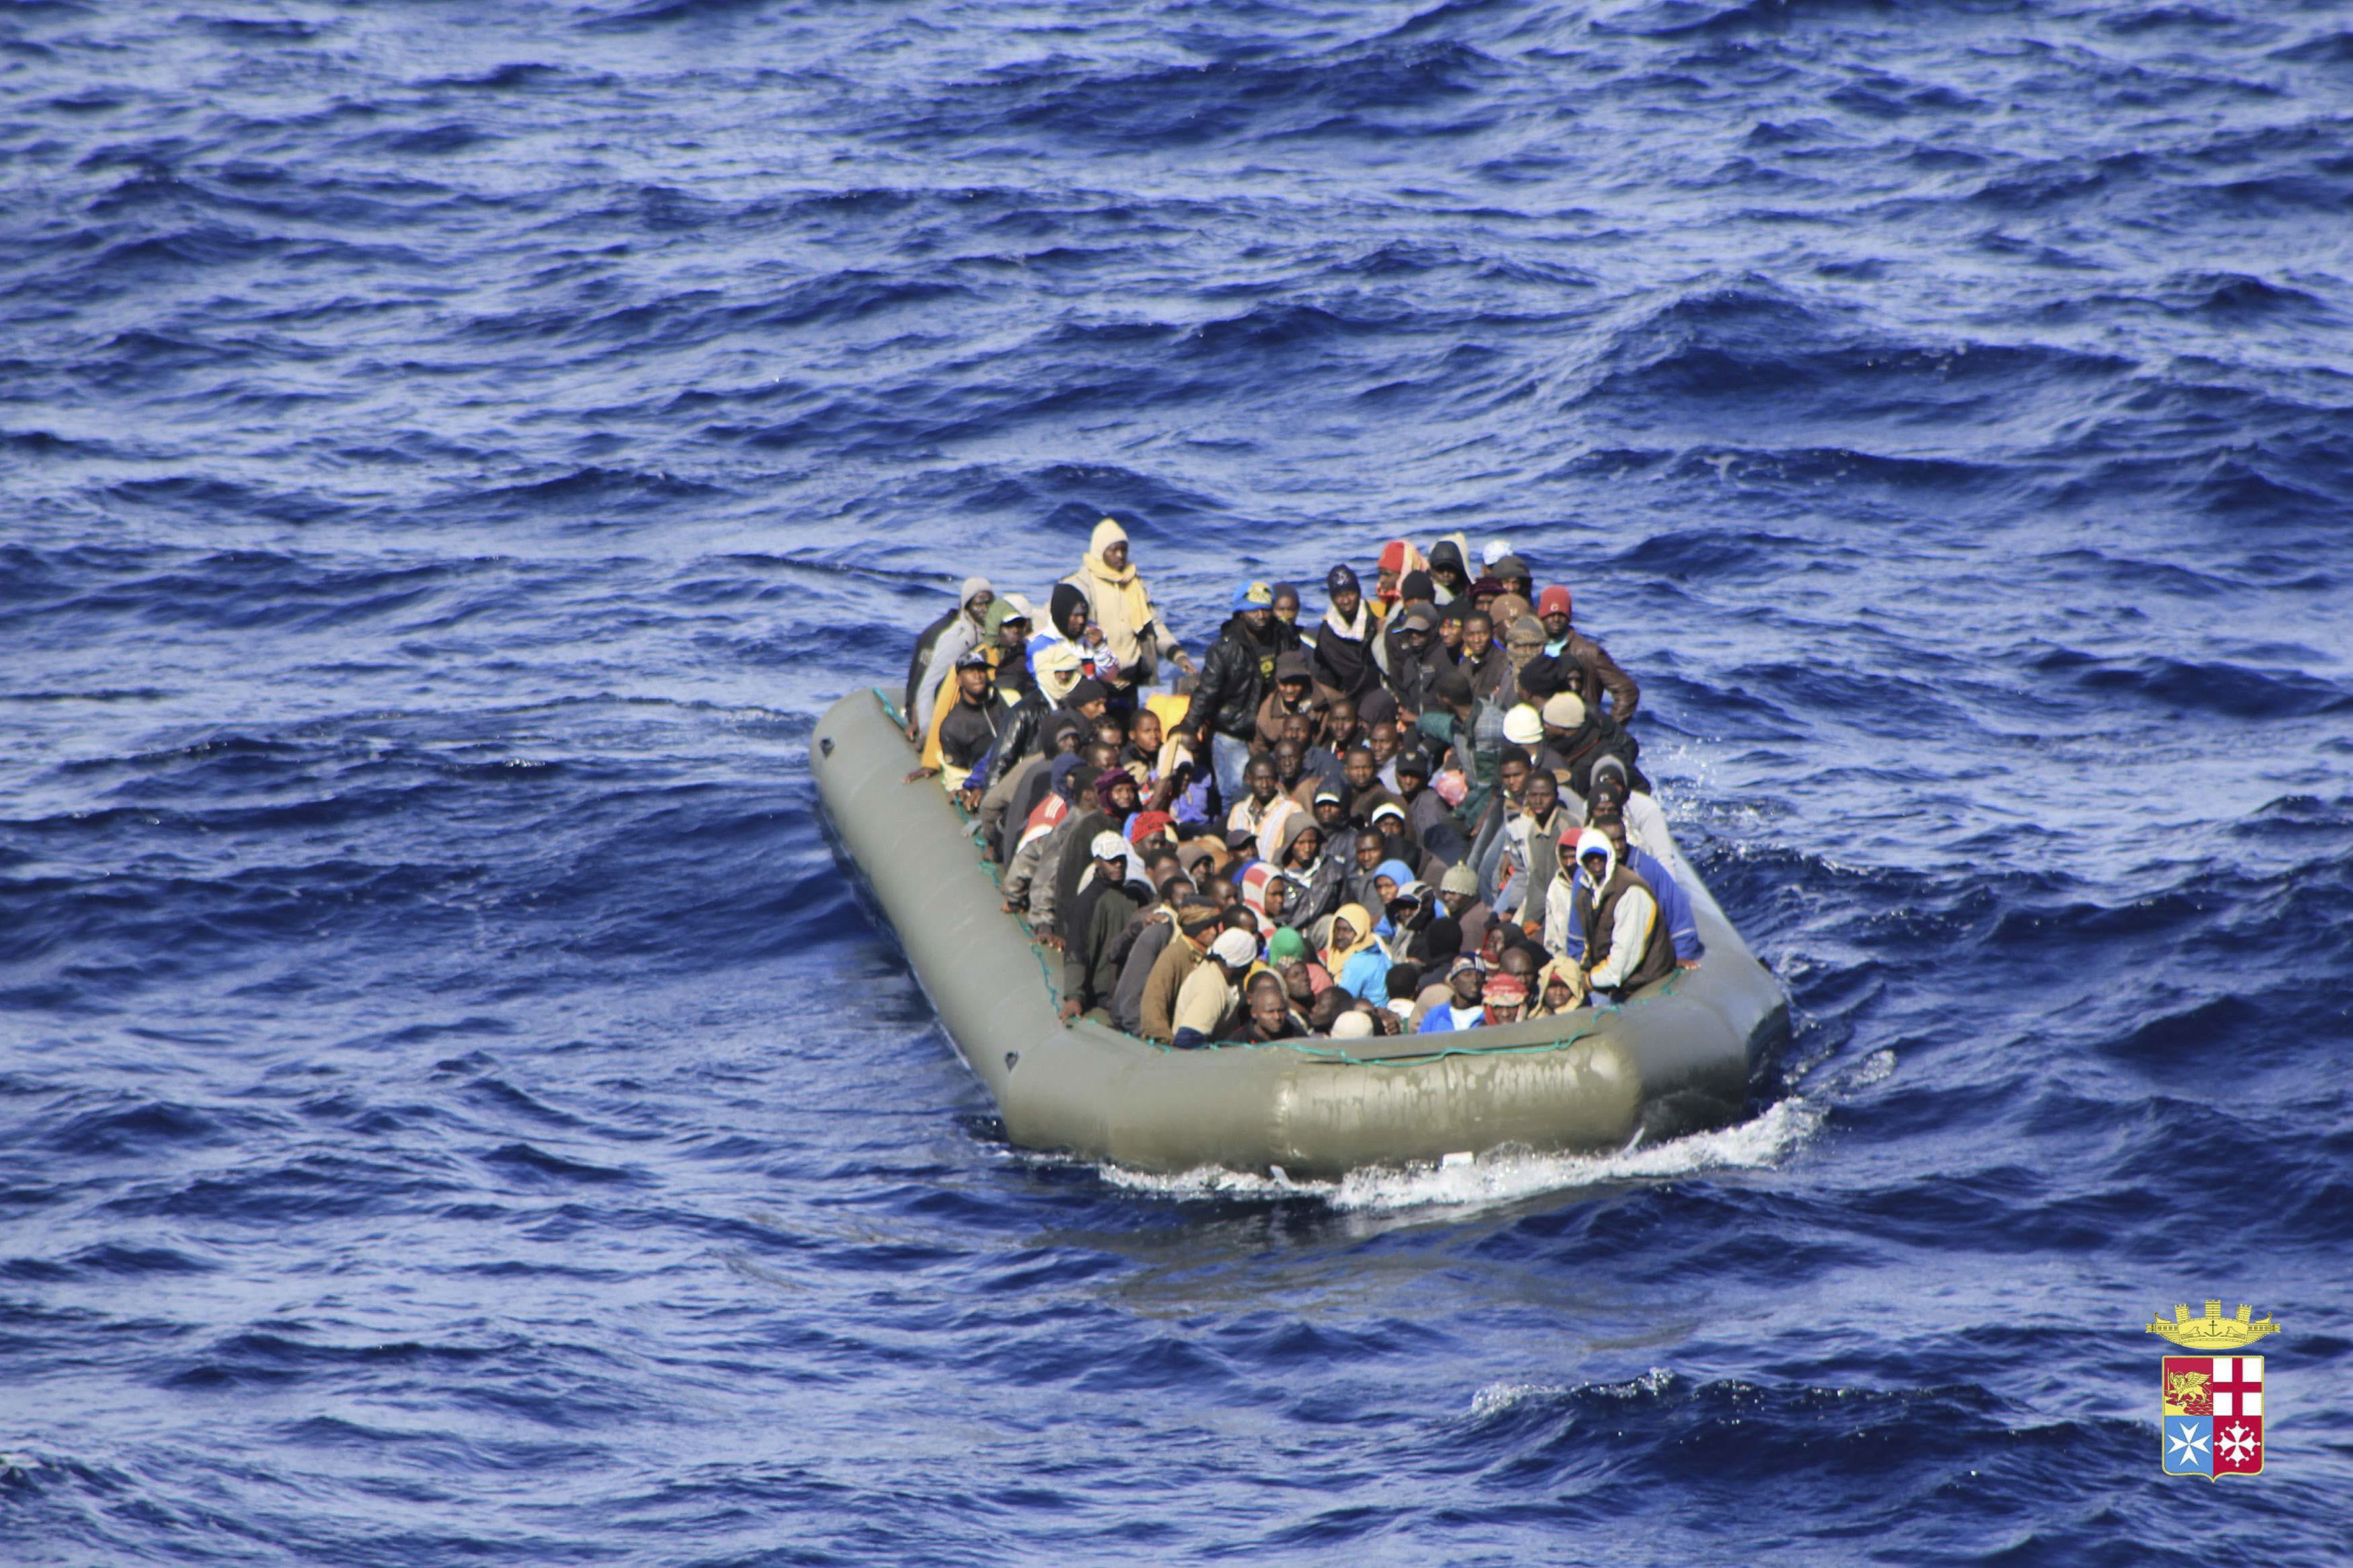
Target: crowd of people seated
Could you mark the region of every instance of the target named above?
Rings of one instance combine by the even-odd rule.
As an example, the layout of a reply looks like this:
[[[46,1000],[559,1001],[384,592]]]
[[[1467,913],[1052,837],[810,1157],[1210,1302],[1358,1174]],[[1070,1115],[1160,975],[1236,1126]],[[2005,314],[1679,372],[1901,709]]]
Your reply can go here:
[[[1302,594],[1291,583],[1246,582],[1233,588],[1229,615],[1197,664],[1169,626],[1133,562],[1121,523],[1098,522],[1082,563],[1039,604],[975,577],[917,640],[902,707],[921,765],[960,801],[985,858],[997,863],[1006,908],[1061,958],[1061,1010],[1169,1046],[1473,1030],[1626,999],[1703,955],[1690,901],[1668,868],[1665,826],[1627,725],[1641,700],[1639,684],[1575,624],[1568,588],[1536,584],[1522,558],[1492,542],[1474,577],[1467,539],[1385,544],[1369,590],[1348,563],[1328,570],[1322,616],[1304,623]]]

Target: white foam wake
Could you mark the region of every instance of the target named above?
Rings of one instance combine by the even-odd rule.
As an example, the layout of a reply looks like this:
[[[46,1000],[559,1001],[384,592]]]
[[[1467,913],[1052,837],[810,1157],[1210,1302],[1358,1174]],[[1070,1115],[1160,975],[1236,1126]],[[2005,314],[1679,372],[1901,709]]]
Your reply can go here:
[[[1674,1373],[1655,1366],[1638,1378],[1614,1384],[1581,1384],[1575,1389],[1561,1384],[1532,1383],[1499,1382],[1486,1384],[1473,1394],[1469,1413],[1472,1420],[1482,1420],[1504,1414],[1527,1404],[1549,1405],[1579,1391],[1624,1400],[1661,1394],[1675,1382]]]
[[[1588,1156],[1502,1152],[1435,1166],[1371,1167],[1351,1171],[1335,1181],[1293,1181],[1279,1172],[1264,1175],[1210,1166],[1171,1175],[1148,1174],[1112,1165],[1099,1167],[1105,1180],[1124,1188],[1182,1198],[1314,1196],[1343,1211],[1382,1212],[1429,1206],[1486,1206],[1545,1193],[1617,1182],[1672,1180],[1717,1170],[1768,1168],[1777,1165],[1819,1126],[1822,1112],[1801,1097],[1791,1096],[1748,1121],[1648,1147]]]

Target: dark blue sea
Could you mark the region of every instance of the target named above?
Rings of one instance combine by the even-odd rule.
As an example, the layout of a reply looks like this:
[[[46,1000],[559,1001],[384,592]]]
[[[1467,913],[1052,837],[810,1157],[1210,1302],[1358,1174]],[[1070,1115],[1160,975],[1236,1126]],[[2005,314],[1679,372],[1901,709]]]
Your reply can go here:
[[[1442,1563],[2337,1564],[2353,1552],[2353,5],[2301,0],[1568,0],[971,3],[967,0],[19,0],[0,12],[0,1562],[18,1565]],[[1041,593],[1109,511],[1197,652],[1242,574],[1307,584],[1397,534],[1508,539],[1644,686],[1637,733],[1687,851],[1792,995],[1797,1028],[1729,1129],[1609,1157],[1362,1172],[1326,1186],[1216,1173],[1158,1180],[1016,1150],[828,850],[805,761],[814,716],[845,689],[891,680],[965,573]],[[2159,1475],[2155,1314],[2211,1297],[2272,1313],[2266,1473],[2217,1483]]]

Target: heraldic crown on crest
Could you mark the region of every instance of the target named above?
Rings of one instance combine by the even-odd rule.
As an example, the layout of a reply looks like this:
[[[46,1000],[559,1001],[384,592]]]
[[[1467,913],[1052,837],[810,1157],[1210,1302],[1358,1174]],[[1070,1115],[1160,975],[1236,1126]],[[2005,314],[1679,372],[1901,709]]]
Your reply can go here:
[[[2207,1299],[2203,1317],[2193,1318],[2187,1304],[2177,1305],[2170,1322],[2160,1316],[2150,1322],[2145,1330],[2183,1347],[2204,1351],[2237,1349],[2281,1330],[2270,1313],[2254,1320],[2249,1304],[2239,1304],[2234,1319],[2222,1317],[2221,1299]]]

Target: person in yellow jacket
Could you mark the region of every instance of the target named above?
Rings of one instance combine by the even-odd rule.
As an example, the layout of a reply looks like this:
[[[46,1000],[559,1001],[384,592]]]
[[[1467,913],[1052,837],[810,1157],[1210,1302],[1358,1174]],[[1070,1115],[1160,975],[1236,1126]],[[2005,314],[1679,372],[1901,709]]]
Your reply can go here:
[[[1088,599],[1093,623],[1102,629],[1108,652],[1120,663],[1121,685],[1142,689],[1155,684],[1159,658],[1169,658],[1189,674],[1196,667],[1163,618],[1129,557],[1129,537],[1120,522],[1106,516],[1095,525],[1082,567],[1062,580],[1079,589]]]

